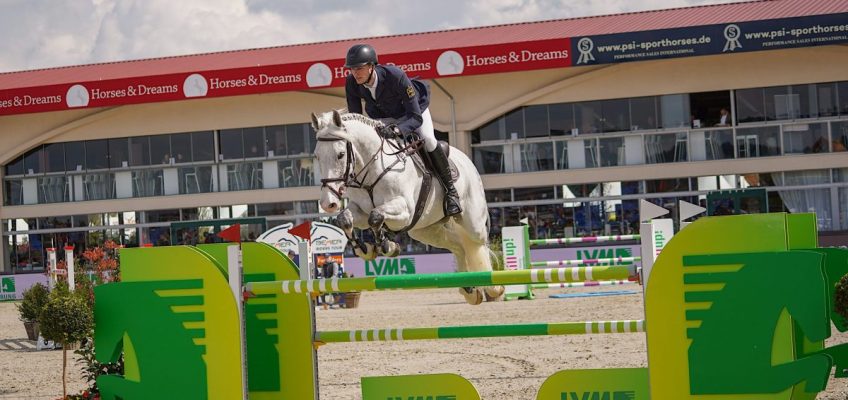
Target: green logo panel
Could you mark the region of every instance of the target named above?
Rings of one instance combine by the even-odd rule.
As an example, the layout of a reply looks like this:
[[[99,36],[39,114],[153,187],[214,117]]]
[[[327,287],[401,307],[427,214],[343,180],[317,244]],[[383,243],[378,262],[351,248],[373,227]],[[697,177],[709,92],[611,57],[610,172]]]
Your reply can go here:
[[[427,375],[415,375],[395,376],[361,377],[362,400],[406,400],[410,399],[433,400],[480,400],[477,390],[471,383],[461,376],[453,374],[431,374]]]
[[[648,368],[631,368],[628,369],[563,370],[551,375],[542,385],[535,399],[539,400],[649,400],[650,396],[648,388]]]
[[[14,277],[5,277],[0,280],[0,292],[5,293],[15,293],[16,291],[15,281]]]

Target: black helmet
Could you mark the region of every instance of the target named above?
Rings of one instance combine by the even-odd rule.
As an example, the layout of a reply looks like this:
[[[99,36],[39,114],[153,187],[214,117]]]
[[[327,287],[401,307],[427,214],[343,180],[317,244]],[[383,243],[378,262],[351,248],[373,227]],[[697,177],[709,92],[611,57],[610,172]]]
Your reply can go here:
[[[358,44],[353,46],[348,50],[345,61],[345,67],[350,68],[359,67],[368,64],[377,64],[378,60],[376,52],[372,46],[365,44]]]

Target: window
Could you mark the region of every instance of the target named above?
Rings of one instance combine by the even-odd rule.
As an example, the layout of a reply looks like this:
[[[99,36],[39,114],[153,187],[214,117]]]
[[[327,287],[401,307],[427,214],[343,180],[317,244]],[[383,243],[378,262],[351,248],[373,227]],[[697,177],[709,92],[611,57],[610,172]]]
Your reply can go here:
[[[288,146],[288,155],[302,155],[311,154],[314,150],[314,142],[309,139],[312,135],[308,124],[295,124],[286,126],[286,135]]]
[[[197,132],[191,133],[191,140],[192,156],[191,161],[195,162],[210,161],[214,161],[215,157],[214,136],[212,131],[205,131],[201,132]]]
[[[548,119],[548,107],[545,105],[535,105],[524,108],[525,128],[525,136],[529,138],[532,137],[548,137],[550,130]]]
[[[474,131],[472,140],[476,143],[488,141],[503,140],[505,139],[505,133],[504,119],[501,117],[489,123]],[[475,137],[477,141],[474,141]]]
[[[752,122],[759,122],[765,120],[765,108],[762,88],[755,88],[753,89],[746,89],[736,90],[736,110],[737,120],[739,123]]]
[[[836,116],[838,112],[836,90],[836,83],[824,83],[822,84],[815,85],[816,103],[818,116],[821,117]]]
[[[777,120],[798,118],[800,114],[800,96],[790,92],[788,87],[783,86],[777,87],[768,87],[763,89],[764,93],[765,108],[766,114],[766,120],[770,121]]]
[[[692,118],[690,111],[689,98],[687,94],[677,94],[675,95],[665,95],[660,97],[662,123],[661,128],[682,128],[690,127]]]
[[[46,161],[45,172],[61,172],[65,171],[65,148],[64,143],[53,143],[44,145],[45,161]]]
[[[24,160],[23,156],[13,159],[13,161],[6,165],[5,174],[7,176],[18,175],[22,175],[24,172]]]
[[[817,124],[807,124],[785,125],[783,129],[784,151],[785,154],[794,153],[818,153],[829,152],[829,147],[827,133],[827,124],[823,123]]]
[[[569,135],[572,129],[576,127],[575,123],[573,105],[570,103],[562,103],[558,104],[552,104],[548,106],[549,113],[550,135],[555,136]]]
[[[254,158],[265,157],[266,154],[264,146],[264,133],[262,127],[258,127],[254,128],[245,128],[243,131],[243,138],[245,153],[245,158]]]
[[[838,95],[838,107],[840,115],[848,115],[848,81],[843,82],[839,82],[837,85]]]
[[[658,125],[656,97],[650,96],[652,97],[643,97],[630,99],[631,130],[656,129]]]
[[[86,164],[86,151],[85,142],[81,141],[77,141],[73,142],[69,142],[65,143],[65,161],[68,171],[80,171],[84,169]]]
[[[108,139],[109,165],[112,168],[129,167],[129,161],[128,138],[118,138],[116,139]]]
[[[628,99],[614,99],[612,100],[604,100],[602,103],[602,122],[603,120],[602,128],[603,132],[607,132],[626,131],[630,130],[630,120],[629,103]]]
[[[598,133],[602,132],[602,119],[603,115],[602,106],[602,102],[598,101],[591,101],[587,102],[576,103],[575,106],[576,123],[579,130],[579,134],[583,134]]]
[[[242,129],[226,129],[220,131],[220,137],[221,155],[224,160],[239,159],[244,158],[244,151],[242,139]]]
[[[129,165],[133,166],[151,165],[150,144],[150,136],[143,136],[141,137],[133,137],[129,139],[129,146],[130,150]]]
[[[742,128],[737,130],[736,142],[737,148],[737,158],[744,158],[780,155],[779,130],[779,126],[769,126],[765,127]]]
[[[283,156],[287,154],[287,148],[285,131],[285,127],[280,125],[270,126],[265,128],[265,132],[266,148],[269,153],[269,156]]]
[[[85,168],[90,170],[97,169],[104,169],[108,167],[108,161],[107,157],[108,151],[106,140],[91,140],[85,142],[86,156],[86,163]]]
[[[191,133],[182,133],[180,134],[175,134],[171,136],[171,158],[173,158],[175,163],[185,163],[191,161]]]
[[[36,148],[32,149],[24,154],[24,168],[26,174],[36,174],[44,172],[44,160],[43,147],[39,145]]]
[[[524,127],[523,108],[519,108],[508,113],[504,116],[506,132],[509,139],[515,139],[520,137],[524,137]]]
[[[150,155],[151,159],[151,164],[166,164],[170,163],[170,159],[172,156],[170,146],[170,135],[156,135],[149,138]]]

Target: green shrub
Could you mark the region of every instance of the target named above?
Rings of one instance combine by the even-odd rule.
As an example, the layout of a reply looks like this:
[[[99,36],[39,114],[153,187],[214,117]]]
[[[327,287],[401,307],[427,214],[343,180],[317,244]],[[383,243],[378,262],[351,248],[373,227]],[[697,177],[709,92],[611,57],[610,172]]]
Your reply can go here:
[[[844,275],[836,285],[834,307],[836,312],[840,315],[847,319],[848,319],[848,274]]]
[[[66,384],[67,368],[67,348],[69,344],[79,342],[85,339],[93,327],[93,314],[85,299],[77,293],[71,293],[60,288],[50,293],[49,300],[42,310],[39,318],[39,322],[42,335],[46,340],[51,340],[62,344],[63,350],[62,380],[63,388],[63,399],[67,396]]]
[[[40,283],[37,283],[23,292],[23,299],[21,303],[17,305],[20,320],[24,322],[37,322],[42,309],[48,301],[48,290],[46,286]]]

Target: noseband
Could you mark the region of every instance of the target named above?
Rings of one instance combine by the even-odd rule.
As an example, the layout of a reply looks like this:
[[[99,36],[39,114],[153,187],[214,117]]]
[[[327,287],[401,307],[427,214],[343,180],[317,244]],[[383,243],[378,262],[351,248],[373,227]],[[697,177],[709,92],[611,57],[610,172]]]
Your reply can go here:
[[[331,137],[325,138],[317,138],[317,141],[326,142],[345,141],[346,145],[346,165],[344,174],[336,178],[323,178],[320,180],[322,184],[322,189],[326,187],[329,190],[341,200],[343,195],[339,192],[340,191],[327,184],[335,182],[341,182],[343,186],[349,186],[354,180],[354,175],[352,171],[354,164],[354,155],[351,142],[343,138]]]

